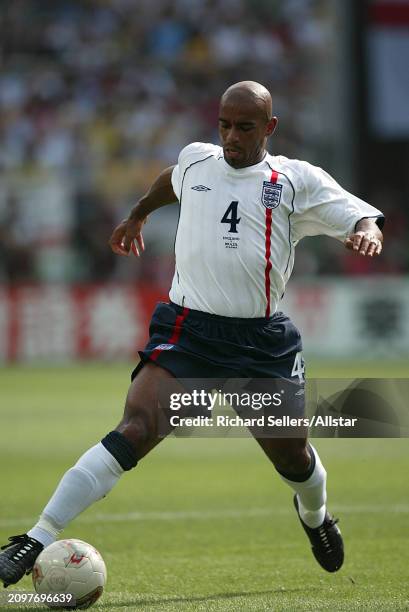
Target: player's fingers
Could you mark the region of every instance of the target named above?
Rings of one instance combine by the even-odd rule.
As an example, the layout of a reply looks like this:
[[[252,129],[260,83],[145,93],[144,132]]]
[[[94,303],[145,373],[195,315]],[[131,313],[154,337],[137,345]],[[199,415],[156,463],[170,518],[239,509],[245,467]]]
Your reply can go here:
[[[376,248],[375,254],[379,256],[382,251],[383,246],[381,241],[379,239],[378,243],[379,242],[378,246]]]
[[[378,241],[376,240],[370,242],[367,252],[367,255],[372,258],[376,251]]]
[[[134,239],[134,235],[131,234],[127,232],[128,233],[125,233],[122,243],[123,248],[127,251],[128,255],[130,252],[132,243]]]
[[[134,253],[135,257],[139,257],[139,251],[137,246],[136,239],[134,239],[131,244],[131,248],[133,253]]]
[[[352,250],[354,245],[353,240],[350,239],[352,238],[347,238],[344,243],[345,247],[348,249]]]
[[[127,255],[127,252],[124,250],[122,242],[123,242],[123,232],[119,232],[115,231],[111,237],[109,241],[109,246],[110,244],[111,249],[115,254],[122,255]]]
[[[121,246],[122,254],[126,256],[129,256],[130,254],[130,246],[128,247],[125,242],[125,238],[122,242]]]
[[[118,245],[111,245],[111,248],[114,253],[118,255],[125,256],[129,255],[128,254],[122,246]]]
[[[359,253],[361,255],[366,255],[367,253],[368,248],[370,244],[370,241],[368,237],[363,237],[361,243],[360,242]]]
[[[122,255],[126,254],[123,249],[122,244],[126,229],[126,221],[123,221],[115,228],[108,242],[113,252],[117,254]]]
[[[141,250],[142,251],[146,250],[145,249],[144,241],[142,233],[140,233],[137,237],[136,235],[136,240]]]
[[[363,234],[361,233],[357,233],[352,236],[353,246],[353,250],[356,251],[360,250],[361,245],[363,238]]]

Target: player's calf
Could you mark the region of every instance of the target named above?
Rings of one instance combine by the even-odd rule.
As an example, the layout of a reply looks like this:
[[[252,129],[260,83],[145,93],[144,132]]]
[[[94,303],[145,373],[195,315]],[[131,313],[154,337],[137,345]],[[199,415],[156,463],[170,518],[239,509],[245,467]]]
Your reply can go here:
[[[272,462],[279,473],[290,475],[306,474],[311,464],[311,454],[309,451],[309,445],[306,438],[255,438],[270,461]]]
[[[153,363],[147,362],[133,381],[128,392],[123,417],[116,429],[132,447],[138,460],[145,456],[167,435],[173,430],[159,400],[159,387],[163,389],[170,378],[174,386],[174,378],[168,371]]]

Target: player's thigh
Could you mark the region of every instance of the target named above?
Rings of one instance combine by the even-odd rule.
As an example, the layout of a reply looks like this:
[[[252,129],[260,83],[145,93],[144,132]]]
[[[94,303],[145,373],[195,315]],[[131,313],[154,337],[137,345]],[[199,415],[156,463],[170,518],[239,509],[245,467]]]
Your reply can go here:
[[[157,444],[172,430],[169,424],[160,401],[160,395],[161,389],[165,388],[167,381],[172,381],[173,386],[175,380],[172,374],[154,363],[147,362],[134,379],[129,387],[123,416],[116,429],[122,433],[133,443],[141,457]]]
[[[137,413],[143,411],[153,415],[157,411],[159,404],[159,397],[160,389],[170,380],[175,381],[174,376],[167,370],[152,362],[148,361],[133,380],[128,390],[124,413],[124,419],[131,418]]]

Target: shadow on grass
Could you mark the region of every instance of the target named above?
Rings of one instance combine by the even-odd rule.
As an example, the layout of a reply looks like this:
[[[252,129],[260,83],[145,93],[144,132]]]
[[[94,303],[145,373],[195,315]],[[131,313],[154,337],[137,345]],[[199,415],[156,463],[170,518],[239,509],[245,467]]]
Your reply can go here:
[[[135,609],[146,606],[162,606],[167,604],[215,601],[230,599],[241,597],[249,597],[265,595],[293,594],[296,593],[316,592],[321,589],[310,587],[311,588],[299,587],[301,588],[281,589],[282,588],[256,591],[240,591],[212,594],[205,596],[179,597],[166,597],[155,599],[150,598],[148,599],[130,600],[116,603],[102,603],[96,606],[100,609],[106,608],[111,609],[126,607],[131,606]]]

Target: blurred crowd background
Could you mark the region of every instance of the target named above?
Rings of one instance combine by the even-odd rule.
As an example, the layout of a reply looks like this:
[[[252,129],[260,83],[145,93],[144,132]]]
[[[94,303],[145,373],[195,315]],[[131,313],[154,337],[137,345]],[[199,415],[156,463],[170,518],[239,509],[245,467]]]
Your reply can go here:
[[[154,214],[146,228],[147,253],[132,264],[112,255],[107,244],[112,230],[163,167],[175,163],[180,149],[193,140],[217,142],[217,112],[219,96],[230,83],[245,79],[259,80],[271,90],[281,124],[270,144],[270,151],[311,161],[331,172],[341,183],[386,212],[389,245],[379,262],[368,262],[351,256],[336,241],[308,240],[300,244],[295,274],[304,277],[320,275],[402,274],[409,270],[407,194],[389,183],[382,188],[357,180],[364,151],[358,154],[352,142],[343,140],[352,128],[337,111],[344,98],[339,63],[343,54],[337,0],[5,0],[1,1],[0,150],[0,281],[4,284],[31,281],[85,282],[119,280],[150,281],[166,289],[173,270],[173,244],[178,212],[177,204]]]

